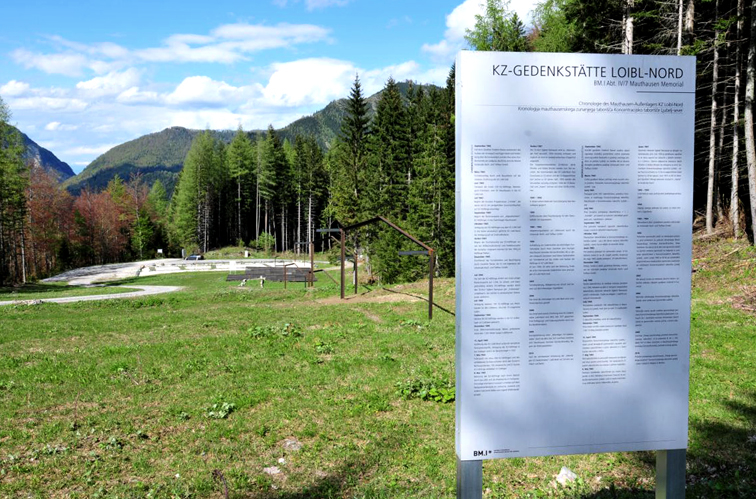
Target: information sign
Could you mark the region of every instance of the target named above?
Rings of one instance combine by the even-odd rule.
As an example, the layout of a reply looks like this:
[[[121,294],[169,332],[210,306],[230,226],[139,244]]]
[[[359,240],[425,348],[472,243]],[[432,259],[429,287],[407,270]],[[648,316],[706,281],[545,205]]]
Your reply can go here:
[[[456,61],[457,337],[457,454],[461,460],[641,450],[684,449],[687,445],[695,60],[691,57],[475,52],[461,52]]]

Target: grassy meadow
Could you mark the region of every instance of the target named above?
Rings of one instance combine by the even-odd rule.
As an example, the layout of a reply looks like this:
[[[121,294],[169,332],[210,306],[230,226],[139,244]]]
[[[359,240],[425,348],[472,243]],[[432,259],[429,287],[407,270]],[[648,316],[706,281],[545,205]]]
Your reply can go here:
[[[451,399],[454,374],[454,280],[436,280],[434,320],[427,321],[427,282],[396,286],[389,291],[360,287],[360,294],[345,301],[338,300],[338,287],[321,275],[315,289],[269,282],[261,289],[254,280],[243,289],[219,272],[158,276],[121,282],[185,286],[184,291],[141,298],[70,304],[17,305],[0,307],[0,497],[143,498],[451,498],[455,496],[454,405]],[[756,497],[756,285],[756,252],[743,243],[721,242],[697,243],[694,256],[688,497]],[[651,453],[610,454],[488,461],[484,463],[484,497],[653,498],[655,456]],[[564,488],[553,483],[562,466],[570,467],[580,479]]]
[[[58,282],[53,283],[32,283],[19,287],[0,287],[0,301],[17,301],[43,299],[97,295],[117,294],[135,291],[139,289],[116,286],[69,286],[64,283]]]

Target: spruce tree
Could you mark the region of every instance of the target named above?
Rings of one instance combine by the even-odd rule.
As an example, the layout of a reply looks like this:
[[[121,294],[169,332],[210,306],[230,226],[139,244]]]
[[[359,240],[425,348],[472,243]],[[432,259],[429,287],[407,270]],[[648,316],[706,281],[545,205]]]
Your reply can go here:
[[[368,176],[367,157],[369,130],[369,120],[367,110],[367,102],[363,96],[359,77],[356,77],[347,102],[346,114],[342,121],[341,131],[334,147],[333,173],[334,179],[331,205],[336,218],[342,225],[348,225],[360,221],[364,215],[366,200],[361,197]]]
[[[20,134],[9,123],[11,115],[9,110],[0,97],[0,284],[25,282],[26,278],[25,261],[17,255],[25,253],[24,226],[27,205],[25,193],[28,182],[27,171],[22,155],[24,150]]]
[[[245,217],[245,209],[249,202],[249,180],[254,167],[254,159],[252,143],[240,125],[236,134],[227,149],[227,166],[229,175],[234,184],[233,198],[235,210],[234,237],[235,241],[242,240],[247,237],[247,221]]]

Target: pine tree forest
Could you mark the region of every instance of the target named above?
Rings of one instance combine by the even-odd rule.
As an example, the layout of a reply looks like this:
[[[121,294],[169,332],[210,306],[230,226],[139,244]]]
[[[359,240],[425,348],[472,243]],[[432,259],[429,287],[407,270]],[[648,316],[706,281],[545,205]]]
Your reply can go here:
[[[22,143],[11,127],[11,111],[0,99],[0,285],[27,282],[72,267],[155,257],[158,247],[170,256],[234,245],[270,252],[305,252],[305,243],[314,242],[318,251],[336,251],[338,242],[317,233],[317,228],[347,226],[379,215],[387,218],[436,249],[436,270],[439,276],[454,276],[454,67],[450,68],[445,87],[412,84],[405,93],[391,77],[386,81],[374,112],[370,111],[358,74],[354,79],[338,138],[325,149],[310,135],[284,141],[273,127],[253,134],[240,128],[228,144],[209,131],[198,135],[186,157],[179,181],[171,198],[160,181],[148,186],[138,175],[113,181],[101,192],[82,191],[76,198],[59,187],[57,181],[37,166],[24,164]],[[698,237],[752,238],[756,228],[756,151],[753,116],[756,70],[756,1],[748,5],[742,0],[545,0],[535,8],[533,26],[526,26],[502,0],[481,0],[485,8],[465,37],[470,50],[616,53],[630,54],[689,55],[697,56],[697,91],[695,177],[692,229]],[[427,257],[396,257],[399,250],[418,249],[398,234],[376,224],[350,233],[346,253],[364,257],[369,277],[386,283],[417,279],[427,272]]]

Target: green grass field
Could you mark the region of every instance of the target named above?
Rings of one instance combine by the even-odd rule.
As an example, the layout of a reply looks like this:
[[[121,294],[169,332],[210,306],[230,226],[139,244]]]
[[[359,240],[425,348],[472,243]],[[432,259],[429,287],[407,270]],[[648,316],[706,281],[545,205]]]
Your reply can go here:
[[[392,293],[375,289],[345,302],[338,300],[338,287],[323,276],[314,290],[268,282],[263,290],[253,281],[247,289],[224,281],[225,273],[162,275],[124,282],[186,286],[184,291],[141,298],[62,305],[0,307],[0,497],[217,498],[448,498],[455,497],[454,404],[431,400],[449,398],[454,378],[454,316],[438,308],[428,323],[427,302],[413,298],[428,293],[424,283],[394,287]],[[688,497],[756,497],[756,323],[752,313],[756,252],[744,245],[710,243],[696,247],[691,358],[690,447],[688,453]],[[483,467],[486,498],[522,497],[653,498],[655,458],[651,452],[486,461]],[[438,305],[449,311],[454,310],[454,281],[439,279],[434,293]],[[581,478],[569,487],[553,486],[554,476],[566,465]]]
[[[138,290],[134,288],[103,286],[92,287],[88,286],[70,286],[65,283],[31,283],[18,288],[12,288],[0,287],[0,301],[9,301],[30,300],[84,296],[97,295],[118,294]]]

